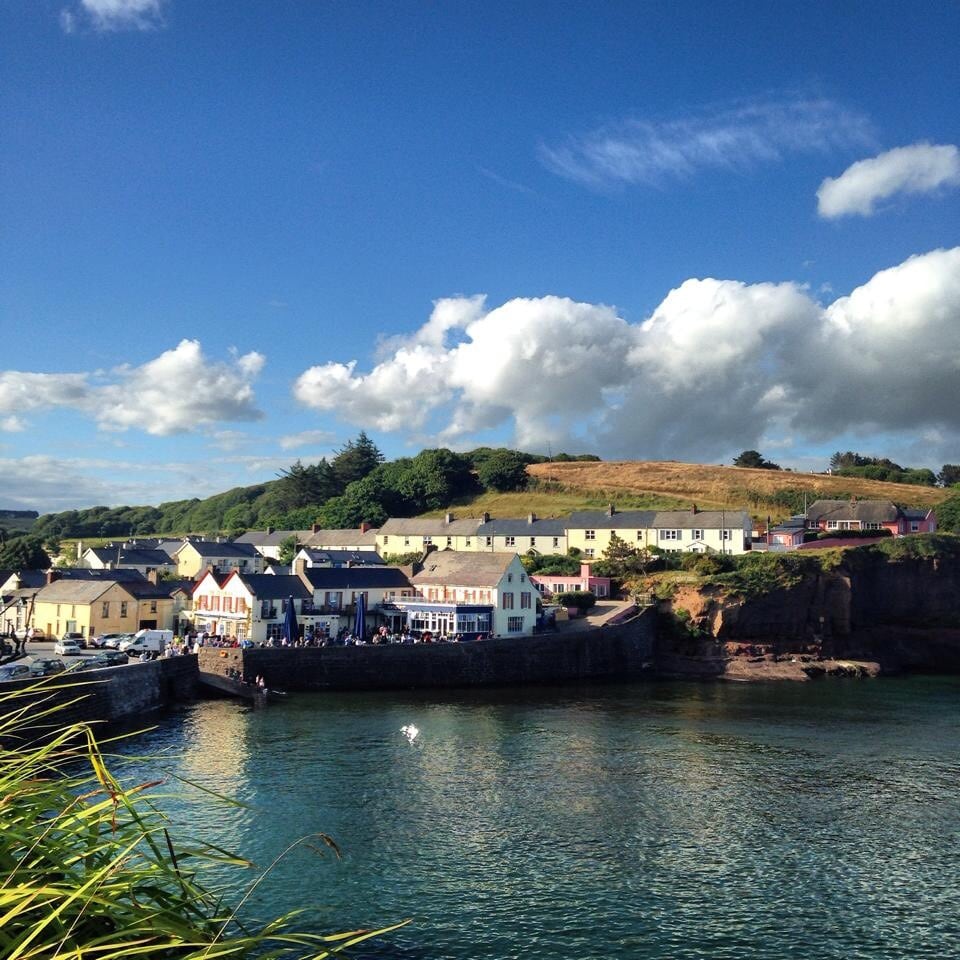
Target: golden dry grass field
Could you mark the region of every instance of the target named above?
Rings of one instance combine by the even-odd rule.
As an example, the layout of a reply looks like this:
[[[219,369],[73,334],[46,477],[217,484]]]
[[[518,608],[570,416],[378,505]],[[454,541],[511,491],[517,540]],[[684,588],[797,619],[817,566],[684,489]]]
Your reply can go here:
[[[890,483],[850,477],[697,464],[674,461],[627,461],[623,462],[568,462],[533,464],[527,470],[534,479],[564,492],[594,499],[607,497],[617,504],[622,497],[678,500],[708,508],[730,507],[769,508],[772,498],[783,492],[807,493],[811,502],[818,498],[886,499],[905,506],[930,507],[937,505],[953,492],[938,488]]]

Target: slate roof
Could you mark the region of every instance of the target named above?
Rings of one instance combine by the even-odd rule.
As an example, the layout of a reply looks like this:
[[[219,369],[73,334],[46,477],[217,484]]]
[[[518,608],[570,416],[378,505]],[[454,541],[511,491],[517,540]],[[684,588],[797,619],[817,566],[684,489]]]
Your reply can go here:
[[[35,589],[46,585],[46,572],[42,570],[28,569],[17,571],[21,585],[21,589]]]
[[[436,536],[440,537],[451,536],[474,536],[483,521],[479,518],[454,519],[449,522],[444,518],[389,518],[378,531],[379,535],[395,535]]]
[[[403,570],[397,567],[384,566],[382,567],[350,567],[334,568],[312,567],[304,570],[303,575],[315,590],[348,590],[361,591],[367,589],[395,589],[410,588],[411,584]]]
[[[171,556],[166,552],[159,549],[127,548],[121,548],[119,552],[119,563],[132,566],[163,566],[171,564]],[[103,563],[118,563],[118,553],[116,548],[102,547],[100,548],[91,548],[88,552],[92,553]],[[183,544],[178,542],[178,548]]]
[[[231,542],[199,541],[190,541],[189,546],[193,547],[201,558],[259,558],[260,554],[252,544]],[[185,543],[177,550],[185,548],[189,545]]]
[[[902,510],[903,518],[909,521],[920,521],[925,520],[930,512],[927,508],[907,508]]]
[[[259,600],[269,600],[286,599],[292,596],[296,599],[312,599],[313,593],[306,586],[299,577],[290,575],[250,574],[238,574],[237,576],[255,598]]]
[[[565,525],[567,529],[632,529],[637,530],[654,527],[653,521],[657,512],[648,510],[640,511],[615,511],[612,516],[605,509],[595,511],[576,511],[571,513]]]
[[[808,507],[806,516],[809,521],[817,522],[824,521],[855,521],[875,523],[894,522],[898,519],[899,509],[893,502],[884,500],[833,500],[825,499],[816,501]]]
[[[748,512],[735,510],[719,511],[699,511],[695,513],[691,510],[678,510],[674,511],[655,511],[654,521],[651,525],[651,529],[717,529],[748,528],[752,527],[752,521]]]
[[[334,565],[344,565],[349,562],[355,564],[372,566],[385,564],[383,558],[375,551],[326,550],[317,548],[302,548],[301,552],[305,552],[311,561],[315,563],[330,563]]]
[[[480,524],[476,532],[478,536],[505,536],[562,537],[566,535],[567,522],[562,519],[536,519],[530,522],[528,518],[496,518]]]
[[[114,581],[91,579],[61,579],[45,586],[37,593],[37,602],[69,603],[74,604],[86,604],[93,603],[113,586],[118,585],[122,587],[128,592],[127,585]]]
[[[233,539],[233,543],[249,544],[261,547],[272,547],[279,546],[287,539],[292,536],[296,538],[297,542],[301,543],[311,536],[311,530],[277,530],[265,531],[249,531]]]
[[[337,547],[343,545],[355,546],[360,545],[376,546],[376,539],[377,529],[373,528],[363,532],[358,528],[348,528],[344,529],[324,529],[309,533],[304,542],[304,546],[317,547],[323,547],[328,544]]]
[[[86,580],[109,581],[126,583],[139,582],[147,582],[145,576],[138,570],[130,568],[104,569],[94,569],[64,567],[56,569],[60,579],[67,580]]]
[[[415,586],[434,585],[481,587],[495,587],[499,582],[514,559],[515,555],[503,553],[472,553],[449,551],[434,551],[429,554],[424,561],[422,570],[410,578]]]

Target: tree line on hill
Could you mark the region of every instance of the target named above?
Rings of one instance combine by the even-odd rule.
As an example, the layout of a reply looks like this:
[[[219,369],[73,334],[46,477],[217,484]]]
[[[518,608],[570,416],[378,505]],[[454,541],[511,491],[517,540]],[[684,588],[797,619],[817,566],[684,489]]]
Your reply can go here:
[[[30,535],[51,546],[68,537],[127,537],[197,533],[234,535],[256,528],[305,529],[316,523],[327,528],[352,528],[364,521],[378,525],[391,516],[411,515],[443,508],[487,490],[506,491],[523,489],[527,482],[526,465],[539,462],[601,459],[593,454],[559,454],[550,458],[505,448],[482,447],[461,454],[444,448],[424,450],[417,455],[387,462],[375,443],[363,431],[329,458],[307,465],[298,460],[271,481],[233,489],[211,497],[168,502],[155,507],[95,507],[43,515],[31,526]]]

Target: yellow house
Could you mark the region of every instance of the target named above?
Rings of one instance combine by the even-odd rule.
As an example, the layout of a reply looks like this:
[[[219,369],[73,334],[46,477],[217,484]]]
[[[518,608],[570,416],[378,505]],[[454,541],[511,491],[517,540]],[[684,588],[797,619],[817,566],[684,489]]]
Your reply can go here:
[[[235,570],[244,573],[261,573],[263,569],[264,559],[252,544],[228,542],[204,541],[186,541],[173,555],[177,568],[177,576],[183,578],[196,579],[205,570],[215,568],[223,575]]]
[[[452,513],[447,513],[444,518],[390,518],[376,532],[376,545],[381,557],[390,554],[421,553],[428,547],[434,547],[439,550],[474,551],[478,549],[477,531],[484,518],[457,520]]]
[[[59,579],[41,588],[36,595],[31,624],[49,638],[57,638],[68,632],[78,632],[87,638],[104,633],[124,633],[146,628],[168,629],[172,626],[174,602],[168,591],[147,581],[121,582],[99,579]]]

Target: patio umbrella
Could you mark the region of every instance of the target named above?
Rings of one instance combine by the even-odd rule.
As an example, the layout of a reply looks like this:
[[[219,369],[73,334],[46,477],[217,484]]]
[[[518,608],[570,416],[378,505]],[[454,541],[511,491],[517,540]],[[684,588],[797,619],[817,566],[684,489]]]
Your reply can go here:
[[[298,638],[299,631],[297,618],[294,607],[294,601],[292,595],[287,599],[287,603],[284,617],[283,632],[287,644],[292,645]]]
[[[365,639],[365,607],[364,596],[361,592],[357,597],[356,604],[355,627],[355,633],[358,638]]]

